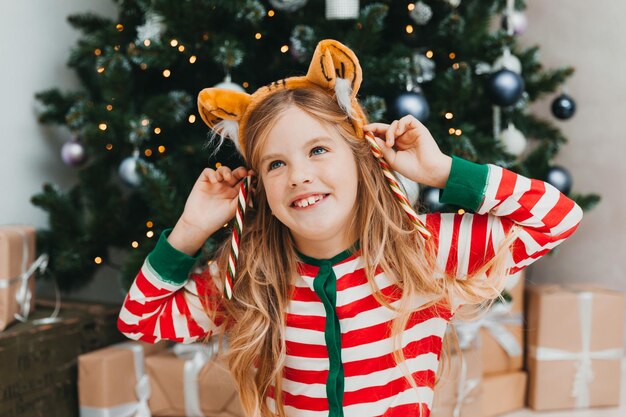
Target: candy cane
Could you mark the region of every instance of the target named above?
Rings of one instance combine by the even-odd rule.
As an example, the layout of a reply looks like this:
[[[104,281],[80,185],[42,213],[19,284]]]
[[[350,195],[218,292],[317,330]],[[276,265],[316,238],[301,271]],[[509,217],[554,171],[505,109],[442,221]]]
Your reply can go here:
[[[243,223],[243,216],[244,216],[248,201],[248,194],[252,178],[251,176],[247,176],[241,183],[238,195],[238,203],[231,241],[231,245],[226,274],[225,287],[225,292],[228,299],[232,299],[232,291],[234,278],[236,274],[236,270],[237,266],[239,249],[240,238],[242,233]]]
[[[400,202],[402,207],[420,234],[426,239],[430,238],[431,234],[419,219],[416,213],[411,206],[405,194],[400,187],[394,176],[390,167],[385,160],[381,149],[371,132],[366,132],[365,137],[370,145],[372,152],[379,162],[385,177],[393,193]]]

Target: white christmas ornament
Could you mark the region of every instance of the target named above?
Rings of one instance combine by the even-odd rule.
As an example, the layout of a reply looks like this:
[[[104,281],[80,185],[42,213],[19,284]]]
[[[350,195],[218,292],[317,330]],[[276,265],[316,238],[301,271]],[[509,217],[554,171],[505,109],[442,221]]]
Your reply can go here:
[[[455,8],[459,6],[461,2],[461,0],[446,0],[447,3],[453,7],[455,7]]]
[[[224,81],[215,85],[216,86],[213,87],[226,89],[241,92],[245,92],[244,88],[237,84],[232,82],[229,74],[228,73],[225,77]]]
[[[510,122],[507,128],[500,133],[499,139],[503,146],[505,151],[510,154],[517,156],[521,155],[526,148],[527,140],[523,134]]]
[[[306,4],[308,0],[269,0],[270,4],[277,9],[288,12],[292,12],[298,10]]]
[[[166,26],[163,22],[163,17],[153,12],[147,12],[144,24],[141,26],[137,27],[137,35],[136,42],[141,43],[148,40],[160,41],[162,34],[166,31]]]
[[[132,187],[137,187],[141,185],[141,177],[139,172],[141,163],[139,156],[139,152],[135,150],[132,155],[124,159],[120,165],[118,172],[122,180],[128,185]]]

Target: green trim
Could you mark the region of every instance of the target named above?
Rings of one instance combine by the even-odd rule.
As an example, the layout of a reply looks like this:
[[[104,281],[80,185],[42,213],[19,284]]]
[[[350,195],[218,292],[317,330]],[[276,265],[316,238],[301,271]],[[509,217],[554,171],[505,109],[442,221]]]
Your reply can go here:
[[[297,250],[296,251],[297,255],[306,263],[315,266],[321,266],[327,263],[334,265],[346,259],[352,255],[360,249],[360,243],[358,240],[352,247],[347,249],[332,257],[327,259],[320,259],[311,257],[303,254]]]
[[[489,169],[487,165],[481,165],[453,156],[452,159],[452,166],[448,180],[439,199],[441,203],[460,206],[477,212],[483,202],[486,188]]]
[[[329,359],[329,369],[326,386],[326,390],[329,407],[329,417],[343,417],[344,374],[341,356],[341,333],[339,320],[336,313],[336,278],[330,260],[321,261],[320,269],[313,282],[314,289],[320,298],[324,306],[326,314],[325,333],[325,338]]]
[[[172,228],[163,230],[155,247],[150,253],[147,258],[149,266],[154,273],[165,282],[176,285],[184,284],[187,281],[189,272],[200,256],[201,249],[192,257],[176,249],[167,240]]]

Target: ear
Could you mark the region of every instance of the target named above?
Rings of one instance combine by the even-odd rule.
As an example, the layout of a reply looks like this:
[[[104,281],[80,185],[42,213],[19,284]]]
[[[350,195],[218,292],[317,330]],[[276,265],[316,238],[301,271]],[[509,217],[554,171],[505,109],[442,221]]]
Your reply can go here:
[[[356,97],[362,81],[362,70],[358,60],[353,51],[341,43],[334,40],[327,39],[319,42],[314,53],[306,78],[310,81],[326,89],[334,90],[337,78],[341,78],[347,80],[350,84],[352,98]]]
[[[223,120],[228,120],[238,122],[245,112],[251,99],[249,94],[221,88],[206,88],[201,90],[198,96],[198,111],[204,122],[211,128]],[[230,138],[236,141],[238,138]]]

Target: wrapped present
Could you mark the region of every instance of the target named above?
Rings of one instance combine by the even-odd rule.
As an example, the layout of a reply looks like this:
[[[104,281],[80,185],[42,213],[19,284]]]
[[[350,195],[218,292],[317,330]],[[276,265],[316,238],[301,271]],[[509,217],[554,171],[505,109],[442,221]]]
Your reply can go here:
[[[536,410],[570,409],[603,406],[617,406],[620,400],[621,362],[623,353],[624,297],[623,293],[592,286],[582,286],[541,285],[529,288],[527,321],[528,325],[527,365],[529,376],[528,406]]]
[[[150,378],[151,394],[149,401],[150,410],[153,416],[170,416],[241,417],[245,416],[233,380],[225,364],[219,357],[215,357],[217,339],[215,337],[213,343],[207,346],[199,343],[189,345],[177,344],[171,351],[158,353],[147,358],[146,363],[147,372]]]
[[[81,417],[114,416],[149,416],[148,399],[150,395],[150,384],[145,369],[145,357],[166,348],[166,343],[151,344],[129,341],[91,352],[80,356],[78,360],[78,392]]]
[[[472,339],[469,345],[464,344],[465,341],[459,340],[460,353],[452,349],[448,367],[444,369],[442,361],[437,372],[438,379],[435,388],[431,417],[482,417],[482,357],[480,349],[480,335],[476,338]]]
[[[517,371],[502,374],[483,377],[482,393],[483,397],[482,405],[483,407],[481,417],[491,417],[519,409],[524,407],[526,398],[527,378],[527,373],[523,371]]]
[[[77,415],[76,380],[76,360],[80,352],[80,344],[82,318],[78,314],[66,313],[55,319],[48,319],[52,311],[45,309],[39,309],[30,315],[29,321],[12,325],[0,334],[0,415],[4,417],[30,417],[50,415],[50,410],[54,410],[54,414],[70,417]]]
[[[25,321],[28,317],[29,313],[33,310],[35,281],[34,274],[36,270],[44,268],[47,264],[47,255],[42,255],[35,261],[36,247],[36,233],[34,227],[26,225],[1,225],[0,230],[0,331],[4,330],[10,323],[16,320]]]
[[[523,322],[525,271],[523,270],[506,279],[505,289],[511,296],[511,301],[506,303],[497,303],[492,306],[491,310],[483,322],[484,324],[481,330],[481,347],[483,355],[483,371],[485,375],[513,372],[522,370],[523,364],[523,356],[524,339]]]

